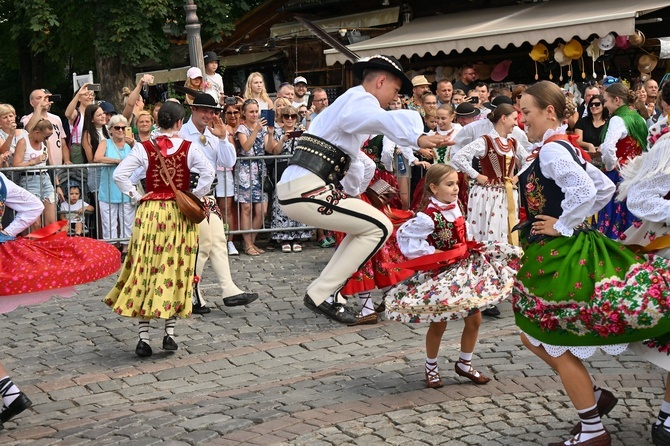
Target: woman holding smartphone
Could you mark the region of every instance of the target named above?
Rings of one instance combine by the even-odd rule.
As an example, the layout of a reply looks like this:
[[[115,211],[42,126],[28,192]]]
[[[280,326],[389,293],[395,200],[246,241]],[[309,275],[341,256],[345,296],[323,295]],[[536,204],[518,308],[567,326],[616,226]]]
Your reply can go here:
[[[283,253],[298,252],[302,251],[301,241],[310,238],[312,231],[303,229],[306,225],[290,218],[283,212],[279,204],[275,189],[272,193],[273,198],[271,225],[272,229],[279,229],[296,228],[290,231],[276,231],[271,234],[271,238],[277,245],[281,244]],[[268,152],[274,155],[293,155],[297,142],[297,138],[302,133],[297,126],[299,115],[297,109],[291,105],[278,109],[278,122],[283,123],[282,127],[277,127],[274,137],[274,145]],[[271,180],[276,185],[288,165],[288,158],[277,159],[273,176]]]

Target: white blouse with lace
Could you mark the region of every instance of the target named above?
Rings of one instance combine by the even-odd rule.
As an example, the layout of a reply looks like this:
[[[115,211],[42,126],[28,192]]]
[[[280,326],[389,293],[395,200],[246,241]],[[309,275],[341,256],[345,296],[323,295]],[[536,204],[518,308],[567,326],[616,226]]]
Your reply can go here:
[[[483,158],[487,152],[487,145],[484,136],[476,139],[459,150],[452,158],[452,163],[458,170],[467,174],[470,178],[475,179],[480,173],[472,167],[472,160],[475,158]],[[515,148],[516,154],[515,158],[522,167],[528,155],[528,154],[519,141],[516,141],[516,146]],[[507,144],[510,138],[506,137],[500,136],[494,128],[488,135],[494,140],[499,137],[503,144]],[[509,156],[511,152],[506,153],[501,151],[494,144],[494,148],[499,155],[504,156]]]
[[[619,167],[616,153],[617,149],[616,145],[618,141],[628,136],[628,133],[622,118],[618,116],[614,116],[610,118],[607,132],[603,141],[600,147],[603,162],[607,171],[610,171]]]

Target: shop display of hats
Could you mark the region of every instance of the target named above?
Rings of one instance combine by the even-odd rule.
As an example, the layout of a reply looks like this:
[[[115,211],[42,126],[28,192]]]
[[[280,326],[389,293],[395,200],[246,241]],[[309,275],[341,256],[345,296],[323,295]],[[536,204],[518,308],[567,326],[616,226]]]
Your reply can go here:
[[[614,48],[615,44],[615,38],[613,34],[610,33],[605,36],[598,39],[598,47],[603,51],[608,51]]]
[[[629,37],[625,35],[620,35],[615,38],[615,46],[620,49],[624,50],[630,47]]]
[[[492,70],[491,66],[482,62],[477,62],[474,66],[475,72],[476,70],[478,80],[481,80],[490,79],[491,74]]]
[[[549,50],[545,45],[541,43],[537,43],[529,54],[531,58],[535,63],[535,80],[538,80],[539,78],[537,67],[537,62],[543,63],[549,59]]]
[[[581,58],[583,54],[583,48],[581,44],[576,40],[572,38],[565,46],[563,50],[565,55],[570,59],[575,60]]]
[[[656,67],[658,62],[658,58],[652,55],[648,54],[643,54],[638,60],[638,71],[640,72],[642,81],[645,81],[651,77],[651,73]]]
[[[512,61],[508,59],[502,61],[495,66],[491,72],[490,76],[492,80],[496,82],[500,82],[504,80],[508,76]]]
[[[601,45],[601,39],[594,39],[586,49],[587,56],[592,59],[592,76],[594,79],[598,76],[595,71],[595,64],[597,59],[600,58],[604,51]]]
[[[635,29],[635,34],[628,36],[628,39],[631,46],[638,47],[644,44],[645,42],[645,37],[643,33],[639,30]]]

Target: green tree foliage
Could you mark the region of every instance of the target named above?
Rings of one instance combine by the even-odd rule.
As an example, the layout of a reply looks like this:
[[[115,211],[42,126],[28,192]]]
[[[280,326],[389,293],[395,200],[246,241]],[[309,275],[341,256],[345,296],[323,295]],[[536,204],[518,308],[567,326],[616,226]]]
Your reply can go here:
[[[70,0],[57,2],[48,0],[0,0],[0,38],[4,43],[0,48],[0,60],[4,64],[0,74],[0,102],[10,102],[21,108],[20,104],[27,105],[25,99],[33,88],[48,86],[50,90],[62,92],[65,98],[71,98],[71,72],[84,73],[92,70],[96,71],[95,79],[103,84],[102,96],[107,97],[122,85],[133,87],[136,66],[169,66],[171,47],[164,29],[168,23],[179,34],[184,32],[185,21],[184,0]],[[234,20],[262,2],[238,0],[225,2],[218,0],[195,0],[203,41],[220,39],[222,34],[232,30]]]

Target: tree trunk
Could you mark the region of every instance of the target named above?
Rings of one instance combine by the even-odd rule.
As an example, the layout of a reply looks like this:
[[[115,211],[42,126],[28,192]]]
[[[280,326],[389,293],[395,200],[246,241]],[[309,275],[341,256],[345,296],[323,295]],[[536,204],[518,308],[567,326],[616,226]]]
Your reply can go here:
[[[105,57],[96,55],[96,66],[101,88],[100,97],[113,104],[118,114],[122,113],[124,108],[122,91],[124,86],[132,89],[136,86],[134,79],[132,68],[130,66],[123,64],[118,56],[110,57]]]

